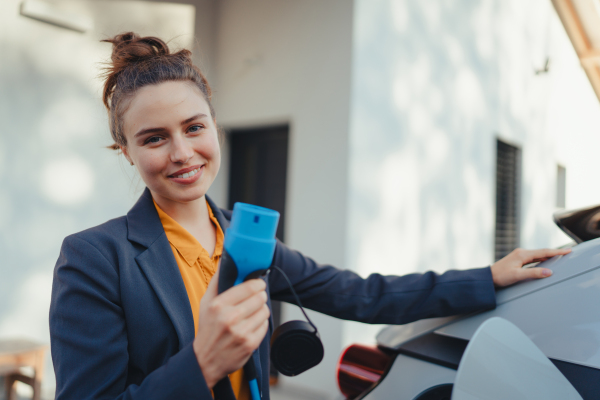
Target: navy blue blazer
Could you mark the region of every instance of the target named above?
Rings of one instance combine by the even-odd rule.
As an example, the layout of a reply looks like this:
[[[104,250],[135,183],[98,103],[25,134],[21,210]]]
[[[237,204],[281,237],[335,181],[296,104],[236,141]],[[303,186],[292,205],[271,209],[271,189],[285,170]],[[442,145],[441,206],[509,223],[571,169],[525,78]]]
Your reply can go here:
[[[147,188],[127,215],[68,237],[64,240],[54,273],[50,314],[51,353],[56,375],[56,400],[115,399],[213,399],[191,346],[194,336],[193,316],[185,287],[164,230],[152,201],[150,193]],[[320,265],[278,241],[273,262],[286,271],[304,306],[335,317],[369,323],[402,324],[419,319],[464,313],[495,307],[495,294],[490,269],[484,268],[465,271],[449,271],[441,275],[430,272],[399,277],[374,274],[365,279],[350,271],[340,270],[328,265]],[[254,356],[258,371],[258,381],[264,399],[269,400],[269,345],[273,324]],[[271,299],[294,303],[294,299],[280,273],[274,272],[267,277]],[[209,204],[223,230],[228,227],[231,213],[218,208],[209,198]]]

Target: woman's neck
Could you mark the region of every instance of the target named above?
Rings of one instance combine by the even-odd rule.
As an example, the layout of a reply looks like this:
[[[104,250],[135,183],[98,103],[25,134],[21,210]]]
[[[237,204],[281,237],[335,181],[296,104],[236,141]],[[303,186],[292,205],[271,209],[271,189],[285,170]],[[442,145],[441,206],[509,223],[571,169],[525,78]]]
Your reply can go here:
[[[210,255],[213,254],[216,242],[216,228],[210,219],[205,196],[190,202],[177,202],[158,196],[152,193],[154,200],[161,209],[163,211],[172,218],[197,239]]]

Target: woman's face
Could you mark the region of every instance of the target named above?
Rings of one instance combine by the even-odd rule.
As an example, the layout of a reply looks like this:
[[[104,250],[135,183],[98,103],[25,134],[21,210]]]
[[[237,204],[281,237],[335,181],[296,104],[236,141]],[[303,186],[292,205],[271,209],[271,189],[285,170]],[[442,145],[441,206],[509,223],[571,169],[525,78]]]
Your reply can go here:
[[[122,150],[128,161],[133,162],[157,203],[166,205],[173,202],[184,203],[196,200],[203,197],[215,178],[220,166],[220,151],[216,125],[211,115],[209,107],[198,88],[190,82],[182,81],[169,81],[158,84],[146,86],[137,91],[124,114],[124,132],[128,143]]]

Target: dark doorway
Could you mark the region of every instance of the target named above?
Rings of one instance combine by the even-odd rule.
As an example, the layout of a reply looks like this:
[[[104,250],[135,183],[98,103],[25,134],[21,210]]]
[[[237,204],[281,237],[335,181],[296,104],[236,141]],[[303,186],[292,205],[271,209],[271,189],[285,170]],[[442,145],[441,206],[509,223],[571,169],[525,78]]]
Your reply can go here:
[[[280,221],[276,235],[279,240],[284,241],[287,166],[289,125],[271,127],[247,129],[237,129],[229,131],[230,153],[229,198],[228,205],[231,210],[235,202],[244,202],[272,209],[278,211],[281,215]]]
[[[279,240],[284,241],[286,190],[289,124],[269,127],[246,129],[229,130],[230,158],[229,194],[228,206],[231,210],[235,202],[242,202],[256,205],[279,211],[280,219],[276,235]],[[274,329],[281,324],[281,306],[279,302],[272,301],[272,310]],[[271,367],[272,375],[276,373]]]

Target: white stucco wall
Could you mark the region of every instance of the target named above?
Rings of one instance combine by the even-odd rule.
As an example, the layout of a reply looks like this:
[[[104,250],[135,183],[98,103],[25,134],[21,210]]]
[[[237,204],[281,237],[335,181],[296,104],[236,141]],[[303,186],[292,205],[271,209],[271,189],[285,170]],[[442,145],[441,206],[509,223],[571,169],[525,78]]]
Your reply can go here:
[[[275,0],[226,0],[219,3],[218,19],[215,100],[218,122],[225,127],[244,127],[285,122],[290,122],[290,138],[288,168],[286,239],[287,244],[320,262],[345,266],[347,169],[352,23],[352,2],[344,0],[279,1]],[[285,383],[304,385],[333,394],[337,392],[334,378],[336,361],[341,349],[341,321],[313,313],[326,349],[325,359],[319,366],[295,378],[284,379]],[[284,319],[298,319],[302,316],[291,306],[284,308]],[[219,179],[227,180],[227,171],[222,169]],[[224,191],[221,199],[227,199]]]
[[[1,0],[0,5],[0,325],[0,338],[23,337],[49,344],[48,315],[53,269],[64,237],[126,213],[143,187],[126,162],[120,162],[117,155],[105,148],[111,141],[101,96],[100,63],[110,57],[111,46],[98,40],[125,30],[174,39],[174,46],[190,47],[193,42],[195,15],[194,6],[134,2],[78,1],[58,1],[52,2],[65,10],[93,14],[95,30],[82,34],[19,16],[19,0]],[[48,354],[43,391],[51,397],[54,385],[54,376]]]
[[[600,188],[592,183],[600,170],[599,145],[600,107],[549,0],[424,1],[394,0],[314,0],[292,1],[262,0],[188,0],[197,8],[148,2],[54,1],[57,5],[95,14],[95,32],[81,35],[17,16],[18,0],[1,0],[0,5],[0,203],[0,337],[23,335],[48,343],[47,317],[52,271],[63,236],[126,213],[141,188],[128,166],[102,147],[110,142],[99,90],[98,61],[106,59],[111,47],[96,41],[125,29],[172,39],[184,46],[194,46],[196,57],[214,88],[218,122],[227,129],[290,122],[286,243],[319,261],[352,269],[364,275],[375,271],[394,274],[485,265],[492,261],[495,202],[495,141],[497,137],[518,144],[523,150],[522,244],[527,247],[554,246],[567,241],[549,219],[554,209],[556,163],[567,167],[567,208],[600,203]],[[320,329],[327,355],[318,367],[292,379],[284,378],[284,384],[307,387],[335,397],[335,364],[343,346],[352,342],[372,342],[379,327],[343,322],[311,312]],[[227,201],[227,148],[225,144],[222,170],[210,193],[221,206]],[[302,318],[294,306],[284,307],[284,319]],[[535,76],[534,70],[543,67],[547,55],[551,58],[550,73]],[[51,371],[45,385],[54,383]]]
[[[522,246],[529,248],[564,244],[569,240],[552,223],[551,216],[555,209],[556,164],[560,163],[567,168],[567,208],[600,203],[600,189],[591,183],[600,171],[600,162],[593,152],[600,144],[600,107],[550,1],[473,1],[422,2],[403,0],[355,0],[352,94],[349,146],[349,177],[347,265],[364,275],[376,271],[397,274],[428,270],[462,269],[490,264],[493,260],[495,213],[495,144],[498,137],[522,148]],[[344,343],[373,341],[378,328],[347,322],[344,327]],[[549,73],[536,75],[534,70],[543,68],[547,56],[551,61]]]

